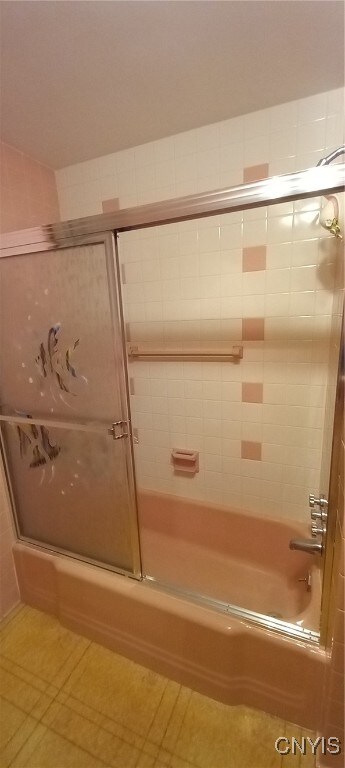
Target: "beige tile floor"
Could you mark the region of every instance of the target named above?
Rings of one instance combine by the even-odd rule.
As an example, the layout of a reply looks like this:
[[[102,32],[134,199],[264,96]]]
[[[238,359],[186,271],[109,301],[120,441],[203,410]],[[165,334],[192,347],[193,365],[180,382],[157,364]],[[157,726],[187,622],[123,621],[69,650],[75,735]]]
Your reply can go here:
[[[1,628],[0,657],[0,768],[31,768],[312,768],[314,763],[311,757],[291,756],[281,757],[274,749],[275,738],[283,735],[301,737],[301,730],[276,718],[242,706],[232,707],[226,706],[167,679],[65,629],[56,619],[23,605],[4,622]]]

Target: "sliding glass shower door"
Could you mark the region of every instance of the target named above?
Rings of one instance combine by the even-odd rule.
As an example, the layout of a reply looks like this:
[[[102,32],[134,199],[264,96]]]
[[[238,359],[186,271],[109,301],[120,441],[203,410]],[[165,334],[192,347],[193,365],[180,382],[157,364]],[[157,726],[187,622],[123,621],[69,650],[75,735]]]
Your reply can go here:
[[[1,355],[0,390],[2,438],[19,536],[23,539],[134,575],[140,576],[140,564],[130,426],[115,250],[113,235],[107,234],[72,241],[68,247],[0,258]]]

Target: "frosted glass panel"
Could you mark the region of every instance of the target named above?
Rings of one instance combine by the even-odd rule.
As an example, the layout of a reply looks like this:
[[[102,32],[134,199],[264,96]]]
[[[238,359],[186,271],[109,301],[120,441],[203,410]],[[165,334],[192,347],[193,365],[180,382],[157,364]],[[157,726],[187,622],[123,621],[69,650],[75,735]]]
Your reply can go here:
[[[129,497],[123,440],[115,441],[104,430],[104,434],[70,429],[48,428],[36,424],[28,425],[5,424],[3,430],[7,456],[11,476],[15,478],[14,491],[19,526],[23,536],[99,561],[125,569],[131,569],[131,550],[128,519]]]
[[[1,260],[0,269],[1,301],[0,317],[2,354],[7,363],[1,367],[0,382],[2,413],[14,413],[14,408],[19,415],[62,416],[67,419],[92,418],[114,420],[120,411],[119,391],[117,383],[119,366],[114,349],[114,331],[110,307],[108,279],[104,244],[93,244],[49,252],[31,254]]]
[[[0,259],[0,409],[5,447],[20,536],[140,576],[140,563],[135,502],[135,489],[131,450],[130,425],[125,379],[120,308],[116,280],[114,242],[111,234],[97,236],[97,241],[54,250]],[[109,434],[109,430],[116,421],[116,434]],[[117,440],[122,431],[125,437]]]

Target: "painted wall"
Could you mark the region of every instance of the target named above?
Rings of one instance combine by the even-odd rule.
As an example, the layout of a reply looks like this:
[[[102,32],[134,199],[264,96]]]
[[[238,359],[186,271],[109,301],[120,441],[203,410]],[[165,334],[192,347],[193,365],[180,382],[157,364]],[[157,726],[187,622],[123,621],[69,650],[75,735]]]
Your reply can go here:
[[[334,241],[317,223],[320,201],[316,199],[120,235],[120,244],[125,312],[128,339],[155,344],[244,344],[244,360],[239,364],[133,362],[130,367],[133,426],[138,429],[139,443],[136,447],[136,463],[139,486],[248,509],[260,514],[308,520],[307,494],[319,485],[333,285]],[[343,142],[343,91],[337,90],[208,126],[63,169],[56,173],[62,219],[179,196],[314,166],[325,153]],[[192,448],[200,452],[200,471],[194,478],[175,476],[170,461],[171,448]]]
[[[0,171],[1,185],[0,189],[1,201],[0,232],[7,232],[54,222],[60,219],[55,178],[54,173],[51,169],[39,163],[1,141],[0,146]]]
[[[1,142],[0,147],[1,208],[0,219],[0,232],[7,232],[19,229],[23,229],[59,220],[59,211],[56,185],[54,172],[46,167],[8,145]],[[13,562],[11,548],[15,536],[2,474],[0,466],[0,582],[1,586],[0,597],[0,619],[8,613],[19,601],[18,587]]]

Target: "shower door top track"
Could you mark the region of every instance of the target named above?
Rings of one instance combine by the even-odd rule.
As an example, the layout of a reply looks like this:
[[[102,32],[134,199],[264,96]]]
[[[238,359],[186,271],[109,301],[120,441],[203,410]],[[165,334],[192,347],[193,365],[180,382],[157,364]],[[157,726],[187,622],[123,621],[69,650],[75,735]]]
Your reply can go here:
[[[87,235],[114,231],[119,232],[157,226],[181,221],[260,207],[322,195],[344,191],[345,185],[345,163],[315,167],[290,174],[271,177],[255,182],[203,193],[135,207],[104,214],[100,214],[5,234],[0,237],[0,257],[24,254],[37,250],[37,245],[42,250],[48,250],[60,245],[65,245]]]

